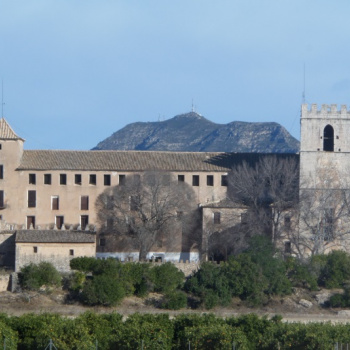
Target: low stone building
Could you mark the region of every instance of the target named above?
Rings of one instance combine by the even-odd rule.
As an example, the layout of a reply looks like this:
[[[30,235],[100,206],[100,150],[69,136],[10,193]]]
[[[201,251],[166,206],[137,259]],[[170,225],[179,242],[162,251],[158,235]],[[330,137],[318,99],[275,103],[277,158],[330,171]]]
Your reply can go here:
[[[95,257],[96,249],[96,234],[92,232],[63,230],[19,230],[15,232],[15,244],[16,248],[15,261],[15,271],[19,271],[22,267],[31,263],[37,264],[43,261],[51,262],[59,271],[64,272],[71,270],[69,264],[71,259],[84,256],[91,257]]]

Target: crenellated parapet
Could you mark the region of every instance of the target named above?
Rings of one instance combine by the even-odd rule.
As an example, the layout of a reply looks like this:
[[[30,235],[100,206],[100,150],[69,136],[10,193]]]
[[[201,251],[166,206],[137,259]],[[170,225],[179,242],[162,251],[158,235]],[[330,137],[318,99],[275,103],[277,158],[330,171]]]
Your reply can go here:
[[[316,104],[311,104],[310,109],[308,104],[303,104],[302,107],[301,114],[301,118],[346,118],[350,118],[350,108],[348,111],[347,106],[348,105],[341,105],[339,110],[337,104],[330,104],[332,105],[322,104],[323,105],[319,106]]]

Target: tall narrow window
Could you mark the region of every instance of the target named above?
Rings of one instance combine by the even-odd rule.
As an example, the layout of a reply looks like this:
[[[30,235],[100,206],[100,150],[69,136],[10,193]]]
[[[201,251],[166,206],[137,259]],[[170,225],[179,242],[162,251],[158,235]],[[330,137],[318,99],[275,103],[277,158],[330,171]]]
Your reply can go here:
[[[62,229],[64,222],[64,217],[62,216],[56,216],[56,226],[58,229]]]
[[[323,138],[323,149],[324,151],[333,152],[334,150],[334,130],[332,126],[331,125],[327,125],[324,129]]]
[[[28,193],[28,208],[35,208],[36,206],[36,191],[34,190],[29,190]]]
[[[36,182],[36,174],[31,173],[30,175],[29,173],[29,184],[34,184],[35,186]]]
[[[81,196],[81,201],[80,205],[81,203],[80,208],[82,210],[89,210],[89,197],[87,196]]]
[[[0,209],[3,208],[4,208],[4,191],[2,190],[0,190]]]
[[[51,185],[51,174],[44,174],[44,184],[49,185]]]
[[[65,174],[60,174],[60,185],[66,185],[67,183],[67,175]]]
[[[221,178],[221,186],[227,186],[228,181],[227,180],[227,175],[222,175]]]
[[[213,175],[207,175],[207,186],[213,186],[214,184],[214,179]]]
[[[51,199],[51,204],[52,210],[59,210],[59,196],[52,196]]]
[[[90,174],[89,177],[89,184],[92,185],[96,185],[97,183],[96,174]]]
[[[27,229],[34,228],[35,228],[35,216],[27,216]]]
[[[192,178],[192,186],[199,186],[199,175],[193,175]]]
[[[105,174],[104,177],[104,185],[106,186],[110,186],[111,184],[111,175],[107,174]]]
[[[77,185],[81,185],[82,183],[82,175],[80,174],[75,174],[75,184]]]
[[[81,229],[84,230],[85,230],[89,222],[89,218],[88,215],[81,215]]]
[[[335,209],[333,208],[328,208],[324,209],[323,225],[323,229],[324,239],[329,241],[334,239],[334,227]]]
[[[219,212],[214,212],[214,216],[213,218],[214,224],[220,224],[221,220],[221,213]]]
[[[4,165],[0,165],[0,179],[3,179],[4,174],[3,169],[4,171],[3,166]]]
[[[125,181],[126,177],[124,174],[120,174],[122,175],[119,175],[119,185],[125,185]]]
[[[138,208],[138,200],[137,196],[133,195],[134,196],[130,196],[130,210],[132,211],[136,211]]]

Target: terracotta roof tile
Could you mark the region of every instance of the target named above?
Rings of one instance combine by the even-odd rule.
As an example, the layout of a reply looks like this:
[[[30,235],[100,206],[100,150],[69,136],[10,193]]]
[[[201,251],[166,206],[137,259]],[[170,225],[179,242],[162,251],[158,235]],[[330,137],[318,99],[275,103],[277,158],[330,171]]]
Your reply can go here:
[[[80,231],[57,230],[16,230],[16,242],[28,243],[32,242],[33,243],[95,243],[95,233]]]
[[[227,162],[215,158],[220,156],[223,153],[205,152],[171,152],[149,151],[70,151],[48,150],[26,150],[23,155],[21,163],[17,170],[59,170],[104,171],[137,171],[154,170],[177,171],[227,171],[229,168]]]
[[[1,118],[0,121],[0,139],[13,140],[23,140],[22,138],[18,137],[8,123],[4,118]]]

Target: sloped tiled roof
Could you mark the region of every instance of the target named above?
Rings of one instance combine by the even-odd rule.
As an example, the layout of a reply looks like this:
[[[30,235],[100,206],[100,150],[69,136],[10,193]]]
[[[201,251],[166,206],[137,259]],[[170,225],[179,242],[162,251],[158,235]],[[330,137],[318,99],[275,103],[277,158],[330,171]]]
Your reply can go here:
[[[221,153],[207,152],[171,152],[149,151],[70,151],[48,150],[26,150],[23,155],[21,163],[17,170],[75,170],[98,171],[138,171],[153,170],[176,171],[228,171],[227,164],[218,160],[214,163],[213,158],[220,156]]]
[[[11,140],[23,140],[22,138],[18,137],[8,123],[4,118],[1,118],[0,121],[0,139]]]
[[[16,242],[28,243],[32,242],[33,243],[95,243],[95,233],[88,232],[82,231],[60,230],[16,230]]]
[[[230,153],[208,152],[177,152],[155,151],[72,151],[50,150],[25,150],[18,170],[66,170],[89,171],[134,171],[157,170],[187,172],[185,171],[198,172],[204,171],[208,172],[223,171],[228,171],[235,165],[241,164],[244,160],[252,166],[263,157],[270,156],[275,156],[279,158],[291,157],[299,160],[299,154],[274,154],[252,153]]]

